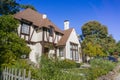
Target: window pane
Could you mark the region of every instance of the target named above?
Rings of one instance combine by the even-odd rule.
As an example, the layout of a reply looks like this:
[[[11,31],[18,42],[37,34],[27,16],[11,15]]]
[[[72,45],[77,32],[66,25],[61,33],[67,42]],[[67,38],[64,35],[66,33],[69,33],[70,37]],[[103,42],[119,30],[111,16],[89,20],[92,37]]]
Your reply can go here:
[[[22,33],[27,34],[29,34],[29,25],[25,24],[22,24]]]
[[[72,58],[72,50],[70,50],[70,58]]]
[[[74,60],[79,60],[78,50],[77,52],[76,50],[76,59]]]
[[[70,44],[70,48],[72,49],[72,44]]]
[[[49,33],[52,37],[53,34],[53,30],[54,31],[53,27],[50,27]]]
[[[76,55],[74,50],[73,52],[73,60],[77,59],[76,58]]]
[[[63,57],[64,54],[63,49],[64,48],[59,48],[59,56],[62,57]]]

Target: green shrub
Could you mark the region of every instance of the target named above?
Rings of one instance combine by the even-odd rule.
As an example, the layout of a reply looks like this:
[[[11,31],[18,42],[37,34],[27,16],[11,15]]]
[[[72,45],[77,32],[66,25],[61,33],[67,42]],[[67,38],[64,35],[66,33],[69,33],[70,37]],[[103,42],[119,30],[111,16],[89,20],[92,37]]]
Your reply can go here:
[[[70,74],[72,73],[64,70],[67,69],[76,67],[76,63],[73,61],[65,59],[67,60],[52,59],[50,59],[44,56],[41,57],[40,65],[41,65],[38,74],[39,72],[39,77],[35,79],[40,80],[78,80],[76,79],[80,80],[82,78],[78,75]]]
[[[86,75],[88,75],[87,78],[87,80],[94,80],[99,77],[106,74],[110,71],[115,67],[115,63],[112,62],[107,60],[99,59],[93,59],[92,61],[91,59],[90,65],[91,63],[91,67],[87,72],[86,70]]]
[[[81,64],[80,63],[76,63],[76,67],[79,68],[80,68]]]
[[[93,68],[98,67],[99,67],[107,71],[111,71],[114,67],[115,65],[116,64],[112,62],[107,60],[99,59],[93,59],[90,63],[92,67],[95,67]]]
[[[64,60],[58,60],[57,62],[57,66],[60,68],[67,69],[72,68],[76,68],[76,62],[72,60],[66,59]]]

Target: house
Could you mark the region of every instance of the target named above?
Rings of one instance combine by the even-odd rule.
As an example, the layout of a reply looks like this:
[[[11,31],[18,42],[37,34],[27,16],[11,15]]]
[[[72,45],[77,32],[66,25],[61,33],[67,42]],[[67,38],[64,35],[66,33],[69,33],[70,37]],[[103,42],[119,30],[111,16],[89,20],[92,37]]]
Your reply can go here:
[[[26,41],[28,46],[31,48],[31,53],[30,51],[29,59],[34,62],[37,63],[37,58],[44,54],[45,55],[49,57],[59,57],[61,59],[68,59],[75,60],[77,62],[81,62],[80,51],[80,44],[77,35],[74,28],[69,28],[69,22],[68,20],[64,21],[64,30],[59,29],[58,27],[47,18],[47,15],[43,14],[39,14],[39,13],[29,8],[27,9],[17,13],[14,15],[15,19],[19,20],[20,22],[18,29],[18,35]]]

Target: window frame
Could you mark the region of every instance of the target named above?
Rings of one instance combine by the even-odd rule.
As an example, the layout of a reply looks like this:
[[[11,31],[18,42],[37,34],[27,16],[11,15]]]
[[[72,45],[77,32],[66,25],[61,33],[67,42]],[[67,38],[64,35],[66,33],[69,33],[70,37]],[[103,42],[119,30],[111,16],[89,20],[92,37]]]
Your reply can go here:
[[[53,36],[54,34],[54,27],[53,26],[49,26],[49,36]]]
[[[61,47],[59,49],[59,57],[64,57],[64,49],[65,48]]]
[[[70,58],[72,58],[72,60],[78,61],[79,59],[78,46],[78,44],[71,42],[70,43]]]
[[[21,23],[21,34],[28,35],[30,34],[30,25],[26,23]],[[27,30],[22,30],[24,29],[28,29],[27,32],[24,32]],[[23,27],[23,25],[27,26],[27,28]]]

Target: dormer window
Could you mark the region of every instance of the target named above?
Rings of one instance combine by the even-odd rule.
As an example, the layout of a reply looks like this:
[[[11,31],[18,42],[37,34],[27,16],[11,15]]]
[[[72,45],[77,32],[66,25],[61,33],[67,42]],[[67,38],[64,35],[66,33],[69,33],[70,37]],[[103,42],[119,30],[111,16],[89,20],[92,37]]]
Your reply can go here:
[[[25,24],[23,23],[21,27],[21,33],[26,34],[28,35],[29,33],[29,27],[31,27],[27,24]]]
[[[51,26],[50,25],[49,34],[51,36],[53,36],[54,28]]]

